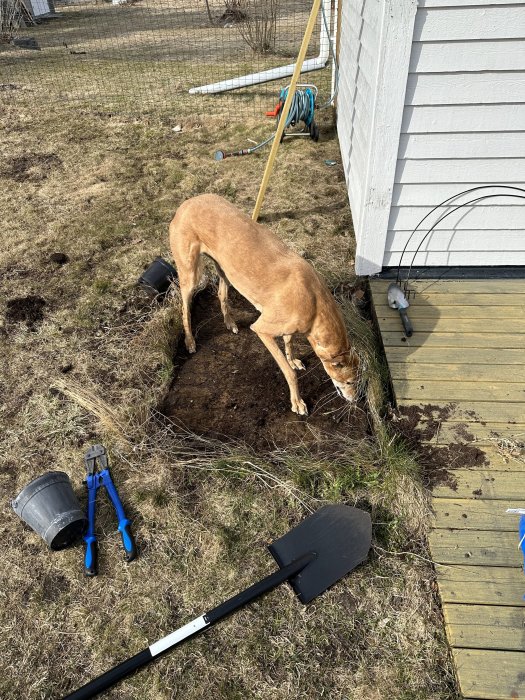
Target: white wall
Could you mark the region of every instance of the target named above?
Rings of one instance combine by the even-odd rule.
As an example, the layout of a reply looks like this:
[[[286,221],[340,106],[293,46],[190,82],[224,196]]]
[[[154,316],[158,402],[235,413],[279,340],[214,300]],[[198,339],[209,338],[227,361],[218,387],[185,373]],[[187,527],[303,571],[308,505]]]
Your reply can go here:
[[[507,183],[525,188],[525,3],[511,0],[419,0],[414,32],[392,201],[383,264],[387,266],[397,265],[410,232],[431,207],[462,190],[488,183]],[[427,239],[415,261],[419,265],[525,265],[525,201],[501,197],[451,215],[439,227],[440,231]],[[414,251],[423,236],[416,233],[408,249]],[[413,253],[403,257],[403,265],[412,261]]]
[[[48,14],[51,10],[47,0],[29,0],[35,17],[42,16],[40,15]]]
[[[337,107],[339,139],[357,242],[356,269],[357,274],[373,274],[381,269],[385,249],[390,207],[395,176],[399,141],[417,0],[342,0],[339,59],[340,79]]]

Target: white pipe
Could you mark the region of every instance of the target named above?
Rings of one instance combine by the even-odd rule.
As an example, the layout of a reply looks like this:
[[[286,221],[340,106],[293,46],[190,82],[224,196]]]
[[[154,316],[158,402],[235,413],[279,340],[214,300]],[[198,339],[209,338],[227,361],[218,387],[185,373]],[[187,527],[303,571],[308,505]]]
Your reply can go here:
[[[223,81],[216,83],[193,88],[189,90],[189,94],[212,94],[246,87],[290,76],[294,73],[295,63],[288,65]],[[325,26],[325,22],[321,19],[320,48],[319,55],[315,58],[305,60],[302,67],[302,72],[309,72],[321,69],[325,67],[330,55],[330,46],[329,35]],[[326,23],[329,29],[331,25],[331,0],[323,0],[323,5],[326,18]]]
[[[339,29],[337,25],[338,13],[338,6],[339,0],[335,0],[334,5],[334,18],[332,36],[332,44],[334,55],[334,60],[332,66],[331,89],[331,95],[332,99],[335,94],[337,87],[336,82],[336,78],[337,68],[335,56],[337,43],[337,35]],[[328,26],[330,27],[330,23],[327,21]]]

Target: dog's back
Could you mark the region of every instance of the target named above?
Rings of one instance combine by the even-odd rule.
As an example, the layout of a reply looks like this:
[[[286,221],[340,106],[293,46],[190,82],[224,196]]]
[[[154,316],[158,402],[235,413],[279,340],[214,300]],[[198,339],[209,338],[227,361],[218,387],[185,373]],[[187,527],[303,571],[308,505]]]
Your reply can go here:
[[[293,287],[292,298],[300,296],[304,314],[312,293],[316,293],[322,283],[313,269],[306,261],[288,247],[268,228],[255,222],[231,203],[221,197],[211,194],[204,194],[186,201],[179,208],[170,226],[170,243],[179,274],[184,276],[187,268],[193,269],[200,254],[205,254],[215,261],[231,284],[260,311],[269,304],[278,303],[283,310],[289,306],[290,293]],[[293,313],[293,309],[288,309],[288,313]]]

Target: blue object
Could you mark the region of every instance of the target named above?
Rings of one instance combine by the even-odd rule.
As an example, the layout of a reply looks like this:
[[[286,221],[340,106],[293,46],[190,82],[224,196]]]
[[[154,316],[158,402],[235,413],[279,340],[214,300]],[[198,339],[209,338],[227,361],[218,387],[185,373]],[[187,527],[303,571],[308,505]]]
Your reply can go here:
[[[286,122],[286,127],[302,121],[305,123],[306,127],[310,127],[314,117],[315,101],[315,94],[310,88],[306,88],[303,92],[299,90],[295,92]],[[288,88],[281,88],[279,99],[283,105],[288,94]]]
[[[520,547],[522,551],[524,558],[524,573],[525,571],[525,517],[523,514],[520,518],[519,528],[520,542]],[[525,595],[524,598],[525,600]]]
[[[125,552],[125,560],[130,563],[137,555],[136,545],[131,530],[130,523],[125,514],[124,509],[110,474],[106,450],[102,445],[95,445],[88,450],[85,457],[87,472],[86,482],[88,493],[88,528],[84,539],[86,546],[84,563],[86,575],[93,576],[97,574],[98,568],[98,548],[95,527],[96,503],[97,490],[103,485],[116,511],[118,522],[118,530],[120,531]],[[102,471],[97,471],[97,460],[101,467]]]

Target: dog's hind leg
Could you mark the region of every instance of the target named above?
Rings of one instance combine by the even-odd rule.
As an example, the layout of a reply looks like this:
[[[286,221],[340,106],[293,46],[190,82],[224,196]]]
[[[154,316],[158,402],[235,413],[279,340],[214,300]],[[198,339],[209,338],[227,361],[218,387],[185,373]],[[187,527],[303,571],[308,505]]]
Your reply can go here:
[[[228,293],[230,284],[219,265],[215,262],[219,278],[218,297],[220,302],[226,328],[236,334],[238,333],[238,328],[232,316],[228,298]]]
[[[308,415],[307,406],[300,396],[296,374],[290,366],[287,360],[280,349],[273,335],[264,332],[264,321],[260,323],[262,316],[250,328],[255,332],[274,358],[282,372],[288,384],[290,390],[291,410],[300,415]]]
[[[200,264],[200,249],[198,245],[193,245],[190,248],[183,264],[176,260],[179,279],[180,289],[182,304],[182,314],[183,326],[185,333],[185,344],[188,352],[193,353],[196,351],[196,343],[191,328],[191,303],[196,288],[200,280],[201,271]]]
[[[305,368],[304,364],[299,360],[294,357],[294,354],[292,340],[292,334],[283,336],[286,358],[288,362],[292,369],[304,370]]]

